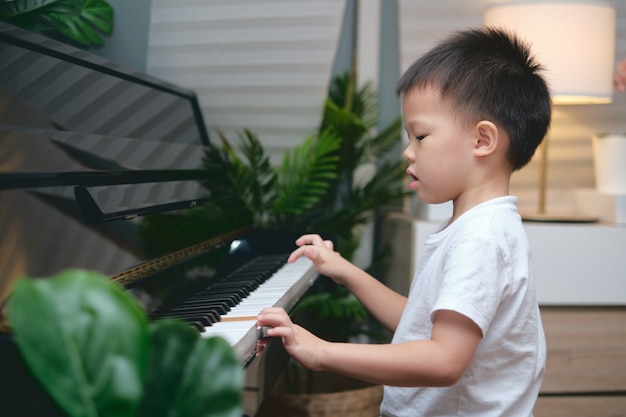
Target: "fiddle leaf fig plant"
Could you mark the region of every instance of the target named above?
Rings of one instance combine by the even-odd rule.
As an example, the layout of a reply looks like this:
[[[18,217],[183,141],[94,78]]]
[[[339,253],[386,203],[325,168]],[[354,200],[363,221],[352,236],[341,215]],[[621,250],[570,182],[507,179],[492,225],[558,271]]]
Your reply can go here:
[[[73,41],[85,46],[98,46],[103,44],[104,40],[102,35],[111,35],[114,27],[114,11],[111,5],[105,0],[2,0],[0,4],[0,19],[19,27],[39,32],[58,32]]]
[[[79,269],[67,269],[48,279],[19,279],[9,300],[8,317],[18,349],[27,367],[60,410],[68,417],[98,417],[102,416],[131,417],[230,417],[241,416],[241,402],[243,371],[232,347],[223,339],[216,337],[204,339],[192,328],[180,321],[168,320],[149,322],[139,304],[119,286],[100,273]]]

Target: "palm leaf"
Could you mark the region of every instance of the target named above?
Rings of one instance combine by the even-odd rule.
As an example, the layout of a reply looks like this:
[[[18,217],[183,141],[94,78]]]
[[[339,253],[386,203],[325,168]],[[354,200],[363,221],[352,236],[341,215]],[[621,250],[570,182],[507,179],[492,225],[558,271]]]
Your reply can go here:
[[[402,118],[398,117],[376,135],[369,138],[362,143],[362,162],[378,159],[385,159],[391,151],[396,149],[401,140]],[[399,155],[390,156],[397,161]]]
[[[277,169],[277,178],[275,190],[277,198],[272,209],[272,213],[300,214],[314,206],[326,192],[329,186],[329,180],[336,178],[337,163],[339,159],[336,153],[342,140],[331,131],[323,131],[318,138],[312,136],[306,139],[303,144],[293,149],[291,153],[286,154],[281,165]]]
[[[359,89],[355,88],[356,79],[347,72],[333,78],[329,87],[328,98],[339,107],[353,114],[365,124],[368,128],[372,128],[376,126],[378,122],[378,96],[371,83],[364,83]]]
[[[273,190],[275,178],[275,174],[259,138],[246,128],[240,137],[241,141],[240,149],[247,161],[247,164],[241,166],[238,175],[243,177],[236,180],[243,182],[247,187],[247,191],[243,196],[246,201],[248,207],[257,212],[259,208],[270,206],[275,197]]]
[[[335,206],[333,210],[324,209],[324,207],[319,207],[312,216],[315,220],[314,229],[323,230],[331,230],[339,237],[345,236],[346,243],[351,248],[350,242],[352,242],[354,227],[359,224],[365,224],[372,220],[381,207],[394,204],[400,202],[403,197],[407,196],[410,192],[404,188],[402,181],[405,175],[405,166],[396,161],[380,162],[376,174],[365,185],[350,188],[348,195],[344,196],[345,202]],[[342,246],[342,254],[344,254],[344,246]],[[345,250],[347,258],[349,252]]]
[[[237,158],[233,151],[229,152],[228,149],[211,146],[205,150],[202,161],[203,168],[206,170],[206,175],[202,182],[203,187],[208,190],[211,196],[211,205],[227,210],[244,207],[244,203],[239,190],[239,185],[235,180],[234,170],[241,170],[240,163],[233,162],[233,159]]]
[[[267,224],[267,214],[276,197],[273,187],[275,180],[275,174],[268,158],[257,136],[245,128],[239,135],[239,146],[236,148],[230,144],[227,137],[218,129],[218,134],[222,141],[222,148],[212,146],[206,149],[203,158],[203,166],[206,171],[206,177],[202,183],[212,196],[212,203],[213,209],[207,212],[215,220],[223,221],[227,218],[238,218],[237,223],[242,226],[250,223],[260,226]]]
[[[248,130],[244,130],[239,136],[241,157],[222,132],[217,130],[223,144],[222,149],[215,146],[207,148],[203,157],[203,166],[206,170],[206,177],[203,181],[203,186],[213,195],[215,204],[229,211],[237,206],[243,205],[251,212],[257,211],[259,205],[264,201],[273,181],[273,173],[268,158],[257,137]]]

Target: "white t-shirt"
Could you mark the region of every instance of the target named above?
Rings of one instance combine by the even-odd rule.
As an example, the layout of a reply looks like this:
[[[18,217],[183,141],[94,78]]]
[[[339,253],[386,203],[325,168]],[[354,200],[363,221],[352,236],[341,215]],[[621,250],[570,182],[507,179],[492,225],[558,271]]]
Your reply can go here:
[[[384,399],[381,407],[381,415],[385,417],[467,416],[476,417],[486,416],[527,417],[531,415],[543,379],[546,356],[545,339],[536,297],[530,248],[516,205],[517,197],[507,196],[487,201],[466,212],[448,227],[428,236],[420,258],[404,312],[394,335],[392,343],[431,338],[432,320],[438,310],[451,310],[467,316],[479,326],[483,335],[472,360],[462,378],[454,386],[441,388],[421,388],[385,387]]]

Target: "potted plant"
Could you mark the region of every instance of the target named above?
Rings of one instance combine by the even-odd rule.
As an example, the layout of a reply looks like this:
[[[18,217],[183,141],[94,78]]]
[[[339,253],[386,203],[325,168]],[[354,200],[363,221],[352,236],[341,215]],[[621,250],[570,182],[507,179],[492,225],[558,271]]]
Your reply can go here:
[[[369,83],[355,89],[355,75],[346,73],[333,79],[324,106],[323,119],[318,132],[286,154],[281,164],[273,168],[259,138],[248,130],[243,130],[237,148],[220,132],[221,146],[211,146],[206,149],[203,161],[206,177],[203,184],[213,198],[208,205],[181,214],[171,213],[147,216],[142,219],[140,235],[149,256],[157,256],[180,247],[197,243],[199,236],[212,236],[247,226],[330,233],[336,237],[338,247],[344,257],[351,260],[361,241],[360,226],[373,221],[385,207],[401,200],[407,193],[402,183],[405,173],[404,164],[396,157],[386,158],[400,141],[400,116],[379,133],[373,133],[378,120],[377,95]],[[336,287],[327,279],[328,285],[302,306],[320,322],[329,317],[331,321],[340,324],[345,335],[345,322],[362,322],[366,315],[362,306],[341,287]],[[366,165],[375,168],[376,174],[359,179],[359,170]],[[384,259],[384,251],[380,250],[370,268],[377,268]],[[364,329],[351,326],[361,334]],[[347,321],[338,322],[341,317]]]
[[[220,132],[222,147],[214,146],[206,149],[203,162],[208,175],[203,184],[214,198],[210,204],[185,215],[169,214],[146,217],[142,223],[143,240],[150,245],[149,253],[168,252],[170,243],[193,238],[201,228],[203,234],[213,235],[244,226],[266,227],[329,233],[336,237],[337,246],[344,257],[351,260],[361,242],[361,225],[374,221],[386,206],[400,201],[407,194],[402,183],[405,173],[404,164],[396,156],[389,157],[401,138],[401,117],[376,134],[378,112],[377,94],[368,83],[356,89],[354,74],[346,74],[333,78],[324,106],[323,119],[318,132],[286,154],[281,165],[272,167],[259,139],[250,131],[244,130],[236,147]],[[306,326],[322,337],[333,340],[345,340],[356,335],[372,337],[374,333],[365,308],[342,287],[335,286],[330,279],[322,280],[298,305],[292,318],[306,322]],[[305,408],[313,403],[336,404],[358,397],[357,391],[371,402],[361,401],[361,405],[377,407],[382,390],[353,380],[309,372],[292,361],[285,375],[284,384],[288,398],[281,398],[278,402],[303,403]],[[314,393],[319,385],[339,391],[356,388],[349,396],[340,392],[319,396]],[[385,261],[385,250],[378,250],[369,269],[374,270]],[[362,409],[348,402],[338,407],[337,415],[346,416],[346,407],[353,409],[357,416]],[[372,168],[375,174],[360,176],[363,167]],[[277,417],[279,409],[259,410]]]
[[[26,366],[62,415],[69,417],[123,416],[134,417],[240,417],[243,375],[240,363],[231,346],[221,338],[204,339],[185,323],[173,320],[148,321],[142,309],[132,296],[102,274],[81,269],[68,269],[46,279],[21,279],[17,281],[8,306],[8,317],[15,343]],[[15,411],[10,403],[3,402],[3,411],[13,415],[25,415],[24,393],[16,391],[20,409]]]

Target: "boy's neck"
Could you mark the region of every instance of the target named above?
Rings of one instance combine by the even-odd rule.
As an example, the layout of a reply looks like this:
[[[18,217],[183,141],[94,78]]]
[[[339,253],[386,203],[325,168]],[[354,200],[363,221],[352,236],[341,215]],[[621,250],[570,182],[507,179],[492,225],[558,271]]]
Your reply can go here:
[[[501,197],[509,195],[510,176],[505,176],[499,175],[490,177],[490,179],[482,182],[477,186],[466,191],[453,200],[453,213],[448,225],[452,223],[465,212],[482,203]]]

